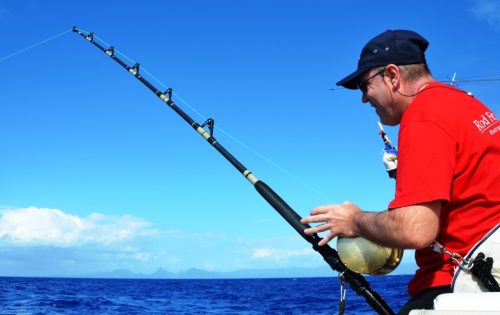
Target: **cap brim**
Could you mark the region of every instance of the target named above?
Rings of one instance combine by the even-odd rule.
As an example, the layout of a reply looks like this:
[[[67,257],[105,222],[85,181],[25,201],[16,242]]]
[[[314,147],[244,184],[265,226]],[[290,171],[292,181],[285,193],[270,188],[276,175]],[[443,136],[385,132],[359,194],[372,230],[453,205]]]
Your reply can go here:
[[[348,89],[354,90],[357,89],[357,85],[359,77],[368,69],[358,69],[353,73],[341,80],[336,83],[337,86],[342,86]]]

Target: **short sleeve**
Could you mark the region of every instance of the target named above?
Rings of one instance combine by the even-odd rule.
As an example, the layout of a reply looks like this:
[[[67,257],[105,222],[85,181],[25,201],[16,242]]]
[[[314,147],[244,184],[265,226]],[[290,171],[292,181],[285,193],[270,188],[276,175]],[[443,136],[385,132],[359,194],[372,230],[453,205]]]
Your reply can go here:
[[[395,199],[388,204],[390,209],[438,200],[450,201],[451,190],[451,184],[453,180],[456,151],[456,145],[454,139],[448,133],[435,123],[431,121],[411,121],[401,126],[398,145],[399,149]]]

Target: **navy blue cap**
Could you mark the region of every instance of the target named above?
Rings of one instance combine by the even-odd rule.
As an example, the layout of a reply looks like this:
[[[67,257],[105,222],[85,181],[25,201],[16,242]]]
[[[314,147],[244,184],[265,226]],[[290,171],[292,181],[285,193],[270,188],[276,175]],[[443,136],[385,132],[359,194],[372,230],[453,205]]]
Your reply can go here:
[[[358,62],[358,66],[357,70],[335,84],[350,89],[357,89],[356,83],[358,83],[359,76],[369,69],[376,67],[384,66],[389,64],[402,65],[426,63],[425,52],[429,44],[427,40],[415,32],[406,30],[387,30],[369,41],[363,48]]]

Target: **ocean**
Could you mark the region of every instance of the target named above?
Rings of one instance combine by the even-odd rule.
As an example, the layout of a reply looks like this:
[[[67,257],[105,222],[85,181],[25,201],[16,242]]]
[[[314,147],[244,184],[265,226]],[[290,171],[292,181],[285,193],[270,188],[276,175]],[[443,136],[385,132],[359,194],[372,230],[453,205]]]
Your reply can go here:
[[[200,280],[144,279],[96,279],[0,277],[0,314],[179,314],[338,314],[340,292],[338,278],[290,278],[268,279],[208,279]],[[411,276],[403,275],[367,277],[373,289],[381,295],[396,312],[407,301],[406,285]],[[345,314],[375,314],[363,298],[359,296],[348,285]]]

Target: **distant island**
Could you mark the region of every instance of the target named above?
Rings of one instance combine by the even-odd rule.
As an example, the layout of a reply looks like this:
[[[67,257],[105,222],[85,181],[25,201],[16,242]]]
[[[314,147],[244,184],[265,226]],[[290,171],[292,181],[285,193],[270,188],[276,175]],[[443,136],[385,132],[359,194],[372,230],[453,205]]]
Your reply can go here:
[[[140,278],[145,279],[220,279],[251,278],[283,278],[306,277],[329,277],[336,276],[336,272],[327,266],[315,268],[294,268],[272,269],[246,269],[227,272],[213,271],[208,271],[196,268],[192,268],[178,272],[171,272],[159,267],[154,273],[149,274],[135,273],[129,270],[119,269],[108,272],[102,272],[80,275],[86,278],[127,278],[136,279]]]
[[[150,274],[135,273],[129,270],[119,269],[107,272],[102,272],[79,275],[73,275],[74,277],[93,278],[109,278],[132,279],[233,279],[256,278],[298,278],[321,277],[336,277],[338,273],[327,266],[322,266],[311,268],[290,268],[268,269],[245,269],[227,272],[213,271],[208,271],[196,268],[191,268],[184,271],[176,272],[171,272],[161,268]],[[411,274],[415,270],[410,270],[403,265],[393,272],[394,275]]]

